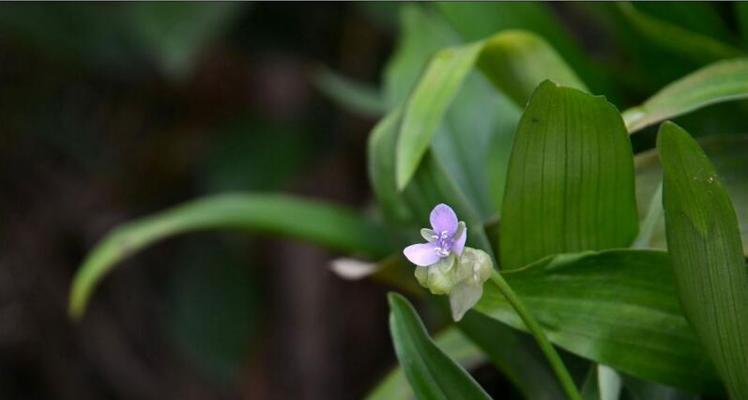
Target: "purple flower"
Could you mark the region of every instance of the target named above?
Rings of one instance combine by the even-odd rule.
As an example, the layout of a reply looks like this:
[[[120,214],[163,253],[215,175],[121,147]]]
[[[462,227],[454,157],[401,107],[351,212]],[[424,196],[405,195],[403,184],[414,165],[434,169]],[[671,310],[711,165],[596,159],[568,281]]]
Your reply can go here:
[[[421,229],[421,235],[429,242],[410,245],[403,250],[405,256],[409,261],[418,266],[430,266],[435,264],[443,258],[449,257],[453,253],[460,257],[464,248],[467,234],[464,222],[459,222],[455,213],[447,204],[439,204],[431,211],[430,218],[432,229]]]

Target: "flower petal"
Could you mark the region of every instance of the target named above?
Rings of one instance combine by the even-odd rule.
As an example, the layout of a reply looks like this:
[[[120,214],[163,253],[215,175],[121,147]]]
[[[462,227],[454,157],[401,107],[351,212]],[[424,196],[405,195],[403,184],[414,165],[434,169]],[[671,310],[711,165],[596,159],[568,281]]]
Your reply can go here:
[[[458,256],[462,256],[461,255],[465,246],[467,235],[467,229],[465,226],[465,228],[461,230],[461,234],[459,238],[456,239],[452,247],[452,251]]]
[[[440,233],[446,231],[451,236],[456,232],[458,225],[458,220],[456,215],[452,208],[445,204],[440,203],[431,211],[430,218],[430,222],[435,232]]]
[[[418,244],[414,244],[409,246],[404,249],[403,253],[410,262],[418,266],[429,266],[434,264],[441,259],[435,250],[435,245],[431,243],[420,243]]]

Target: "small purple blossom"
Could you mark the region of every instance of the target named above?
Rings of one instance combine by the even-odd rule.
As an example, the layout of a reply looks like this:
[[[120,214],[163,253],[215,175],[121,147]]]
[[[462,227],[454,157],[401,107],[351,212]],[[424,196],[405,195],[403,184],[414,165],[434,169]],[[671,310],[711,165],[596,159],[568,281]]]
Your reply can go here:
[[[454,211],[447,204],[439,204],[431,211],[430,218],[432,229],[421,229],[421,235],[429,242],[410,245],[403,250],[405,256],[409,261],[418,266],[430,266],[449,256],[453,253],[460,257],[465,245],[467,234],[465,224],[459,221]]]

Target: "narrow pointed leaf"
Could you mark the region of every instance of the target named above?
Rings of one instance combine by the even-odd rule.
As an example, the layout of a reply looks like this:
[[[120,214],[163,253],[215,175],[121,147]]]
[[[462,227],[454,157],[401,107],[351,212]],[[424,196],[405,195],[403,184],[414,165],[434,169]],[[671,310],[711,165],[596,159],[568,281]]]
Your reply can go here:
[[[727,193],[708,158],[688,133],[673,123],[666,122],[661,126],[658,137],[658,149],[662,163],[664,176],[663,193],[668,247],[672,257],[678,291],[684,310],[712,359],[732,399],[744,399],[748,394],[748,272],[743,255],[735,211]]]
[[[703,34],[689,30],[661,19],[652,16],[638,10],[633,4],[626,2],[617,3],[622,14],[626,18],[633,28],[652,43],[656,44],[662,48],[672,51],[698,63],[707,63],[726,58],[740,57],[746,53],[733,46]]]
[[[462,47],[447,48],[437,53],[425,72],[407,103],[398,143],[396,155],[396,175],[398,188],[403,189],[415,172],[419,163],[429,146],[434,133],[438,127],[447,108],[470,71],[482,47],[482,43],[478,42]]]
[[[699,392],[714,392],[719,390],[719,381],[693,330],[683,314],[678,301],[668,255],[664,252],[645,250],[610,250],[597,253],[590,252],[549,257],[521,269],[503,273],[506,280],[546,331],[549,338],[553,343],[575,354],[637,377]],[[495,286],[488,284],[484,288],[484,295],[475,310],[519,329],[525,329],[524,324]]]
[[[560,87],[547,80],[539,86],[531,98],[518,126],[509,166],[500,230],[500,251],[502,268],[509,269],[521,267],[548,255],[628,246],[635,237],[638,227],[634,185],[634,172],[631,145],[622,120],[615,108],[603,98],[590,95],[572,88]]]
[[[665,87],[639,106],[626,110],[623,115],[628,131],[632,133],[659,122],[677,116],[717,103],[739,99],[748,98],[748,58],[740,58],[730,60],[720,61],[705,67],[674,82]]]
[[[106,236],[91,250],[74,277],[70,295],[70,312],[73,317],[80,317],[93,290],[99,282],[117,263],[156,242],[175,235],[202,230],[234,230],[272,233],[306,240],[343,251],[359,252],[375,257],[386,255],[391,248],[384,230],[353,211],[346,208],[279,195],[255,194],[228,194],[199,199],[117,227]]]
[[[724,186],[733,202],[738,219],[744,255],[748,256],[748,160],[745,156],[748,152],[748,135],[722,135],[701,138],[698,142],[713,164]],[[655,210],[657,221],[644,247],[666,249],[665,223],[661,197],[657,199],[657,189],[661,186],[662,170],[656,149],[638,154],[635,159],[637,201],[640,206],[640,218],[646,218],[650,213],[652,207],[660,210]],[[646,222],[642,222],[642,231],[644,231]]]
[[[403,189],[413,175],[438,129],[444,126],[445,115],[479,58],[481,71],[499,90],[508,94],[521,108],[533,88],[544,79],[554,79],[563,84],[584,89],[583,84],[550,46],[533,34],[521,31],[510,31],[498,34],[487,40],[444,49],[436,54],[407,102],[396,152],[396,180],[398,189]],[[503,106],[500,113],[511,117],[514,111]],[[449,128],[456,132],[452,135],[465,135],[458,126]],[[491,107],[488,103],[482,107]],[[479,144],[473,144],[477,149]]]
[[[455,328],[448,328],[434,337],[434,342],[438,348],[442,350],[447,356],[454,360],[467,370],[469,370],[482,364],[487,361],[486,357],[480,349]],[[396,367],[366,396],[366,400],[409,400],[414,398],[414,394],[404,374],[402,367]]]
[[[348,110],[359,115],[378,117],[384,114],[386,110],[385,103],[380,92],[375,88],[368,85],[366,83],[355,81],[326,68],[321,68],[315,74],[313,78],[313,82],[323,93],[343,107]]]
[[[412,305],[404,297],[390,292],[388,296],[390,307],[390,329],[397,357],[414,392],[419,399],[473,399],[477,400],[490,398],[471,376],[453,360],[437,347],[430,337]]]

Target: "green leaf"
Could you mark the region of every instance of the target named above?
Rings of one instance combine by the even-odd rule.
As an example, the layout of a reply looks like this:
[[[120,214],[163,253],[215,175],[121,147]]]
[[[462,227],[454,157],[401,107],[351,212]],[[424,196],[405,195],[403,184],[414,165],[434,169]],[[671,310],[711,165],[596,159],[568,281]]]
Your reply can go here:
[[[577,43],[561,21],[556,17],[554,11],[546,4],[534,2],[438,2],[437,7],[454,28],[467,41],[479,40],[511,30],[521,30],[548,42],[550,47],[557,50],[564,59],[568,61],[573,69],[590,82],[599,83],[603,77],[592,66],[588,57]],[[543,80],[551,77],[547,76],[541,78],[536,84]],[[520,105],[525,106],[523,101]]]
[[[386,110],[385,104],[380,93],[376,88],[368,86],[367,84],[349,79],[326,68],[320,68],[314,76],[313,82],[322,92],[345,108],[355,113],[365,116],[373,116],[377,117],[383,115]]]
[[[664,20],[659,19],[640,11],[633,5],[627,2],[621,2],[618,6],[623,15],[636,30],[650,42],[658,45],[662,48],[672,51],[696,62],[706,63],[725,58],[739,57],[745,53],[739,49],[708,36],[688,30]]]
[[[517,105],[524,106],[535,88],[544,80],[549,79],[562,85],[577,88],[583,91],[588,91],[587,87],[569,67],[554,49],[540,37],[530,32],[518,31],[506,31],[494,36],[486,41],[478,63],[480,68],[492,82],[498,88],[508,95]]]
[[[748,394],[748,313],[748,275],[743,254],[735,211],[726,191],[708,158],[688,133],[673,123],[666,122],[660,128],[657,147],[662,161],[664,177],[663,192],[668,247],[672,257],[678,291],[684,310],[712,359],[732,399],[744,399]]]
[[[448,357],[454,360],[467,370],[471,369],[480,365],[486,361],[486,357],[479,348],[470,341],[458,330],[454,328],[449,328],[434,337],[434,342],[437,347],[443,351]],[[397,367],[390,372],[366,397],[367,400],[409,400],[413,398],[414,394],[404,374],[402,367]]]
[[[360,252],[375,257],[386,255],[391,248],[384,230],[351,210],[341,207],[279,195],[263,194],[237,194],[213,196],[193,201],[119,226],[102,239],[88,255],[74,277],[70,295],[69,313],[74,317],[80,317],[95,286],[117,263],[155,242],[179,234],[202,230],[227,229],[279,234],[306,240],[343,251]]]
[[[403,296],[390,292],[388,299],[390,306],[390,329],[397,357],[414,392],[419,399],[491,399],[485,392],[466,371],[436,346],[429,336],[412,305]]]
[[[399,189],[403,189],[413,175],[430,144],[432,137],[441,122],[442,117],[473,66],[482,48],[482,43],[478,42],[462,47],[448,48],[437,53],[424,74],[407,103],[396,152],[396,180]]]
[[[524,101],[539,82],[549,78],[556,79],[562,84],[578,87],[585,87],[558,55],[538,37],[523,31],[510,31],[498,34],[487,40],[441,50],[430,63],[407,103],[396,151],[396,179],[399,190],[403,188],[409,181],[439,128],[450,105],[457,95],[479,57],[482,72],[501,90],[507,90],[519,106],[524,106]],[[514,110],[503,105],[502,113],[511,117]],[[458,137],[466,134],[459,127],[450,127]],[[462,139],[476,149],[480,149],[479,144]]]
[[[745,156],[748,151],[748,135],[722,135],[700,138],[699,144],[712,162],[734,205],[738,218],[744,253],[748,257],[748,160]],[[654,208],[656,220],[653,229],[643,247],[666,249],[665,225],[661,199],[656,199],[656,193],[661,184],[662,171],[657,151],[654,149],[637,155],[635,159],[637,201],[641,207],[650,204],[649,208],[641,208],[640,213],[640,218],[645,218],[646,213]],[[642,221],[642,232],[644,232],[646,223]]]
[[[401,5],[400,20],[400,32],[395,52],[386,65],[383,79],[385,98],[389,107],[395,107],[401,105],[412,91],[429,60],[437,51],[445,47],[460,44],[461,40],[457,34],[441,16],[417,4],[406,4]]]
[[[370,133],[367,146],[368,175],[376,198],[385,216],[390,222],[403,223],[413,220],[412,212],[398,190],[395,181],[395,151],[399,128],[402,117],[402,108],[397,108],[380,120]]]
[[[586,250],[594,250],[628,246],[635,237],[638,227],[635,197],[632,149],[622,119],[614,107],[601,97],[596,97],[571,88],[560,87],[547,80],[540,85],[531,98],[518,126],[509,167],[500,228],[500,251],[502,268],[509,269],[521,267],[548,255]]]
[[[667,253],[647,250],[611,250],[597,253],[590,252],[549,257],[521,269],[501,274],[533,315],[545,329],[548,337],[553,343],[575,354],[635,376],[699,392],[712,392],[719,389],[719,384],[709,360],[680,308]],[[476,310],[516,328],[525,330],[524,324],[494,284],[484,286],[484,294]]]
[[[508,380],[514,384],[527,399],[560,399],[566,397],[546,359],[531,336],[513,329],[506,325],[480,313],[468,312],[458,325],[461,331],[474,343],[482,349],[489,358]]]
[[[720,61],[705,67],[674,82],[665,87],[639,106],[626,110],[623,115],[628,131],[632,133],[669,118],[677,116],[717,103],[746,98],[748,97],[748,58]]]

